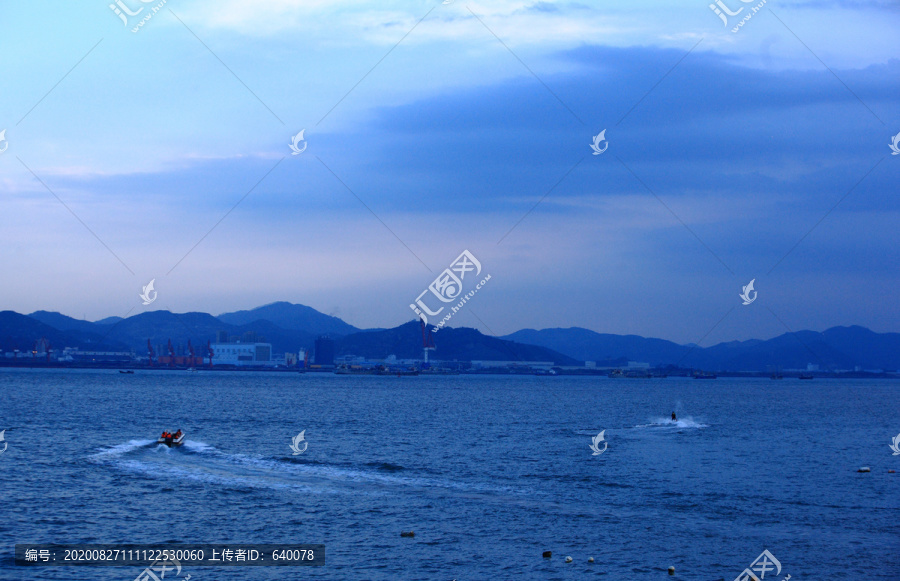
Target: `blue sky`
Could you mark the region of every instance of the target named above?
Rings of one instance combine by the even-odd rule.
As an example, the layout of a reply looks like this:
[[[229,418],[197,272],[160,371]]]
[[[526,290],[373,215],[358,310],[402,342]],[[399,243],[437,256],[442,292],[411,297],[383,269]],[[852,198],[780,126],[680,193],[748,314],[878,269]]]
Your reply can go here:
[[[760,3],[721,0],[733,12],[726,28],[705,1],[555,2],[218,2],[169,1],[135,34],[130,28],[162,1],[121,0],[135,15],[127,28],[106,3],[0,3],[0,128],[8,141],[0,159],[0,267],[3,273],[0,308],[28,312],[44,308],[91,320],[161,308],[218,313],[284,300],[306,304],[361,327],[393,326],[413,317],[408,305],[465,248],[477,256],[492,280],[451,322],[502,335],[523,328],[582,326],[602,332],[639,334],[702,344],[858,323],[879,331],[900,331],[897,182],[900,160],[887,146],[900,130],[900,6],[890,2],[767,2],[734,34],[730,28]],[[154,278],[159,300],[144,307],[136,295]],[[737,295],[754,278],[759,300],[745,307]],[[308,150],[294,157],[287,144],[303,128]],[[605,128],[609,149],[591,156],[590,140]]]

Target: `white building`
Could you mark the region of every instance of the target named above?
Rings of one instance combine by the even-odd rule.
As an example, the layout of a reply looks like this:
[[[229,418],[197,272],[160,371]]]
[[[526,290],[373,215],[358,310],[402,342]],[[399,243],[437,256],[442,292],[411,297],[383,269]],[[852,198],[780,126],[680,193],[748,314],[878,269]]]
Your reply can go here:
[[[300,349],[298,353],[284,353],[285,361],[285,365],[289,367],[293,367],[299,365],[297,364],[303,365],[305,364],[306,356],[306,352],[304,349]]]
[[[277,363],[272,361],[272,345],[268,343],[217,343],[210,346],[213,351],[213,357],[212,361],[213,365],[260,366],[273,366]]]

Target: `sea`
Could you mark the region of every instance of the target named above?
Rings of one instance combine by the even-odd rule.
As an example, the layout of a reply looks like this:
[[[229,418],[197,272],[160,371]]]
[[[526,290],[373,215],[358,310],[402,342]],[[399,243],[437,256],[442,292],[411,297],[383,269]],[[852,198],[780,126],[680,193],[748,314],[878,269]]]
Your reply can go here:
[[[0,370],[0,495],[0,580],[135,580],[143,567],[15,566],[15,543],[205,543],[324,544],[318,567],[185,567],[170,579],[255,581],[280,579],[485,581],[516,580],[735,580],[763,555],[769,564],[761,579],[900,580],[900,458],[890,447],[900,430],[900,381],[847,379],[612,379],[604,377],[471,375],[401,377],[257,372],[56,370]],[[171,449],[154,442],[163,430],[186,432],[186,445]],[[290,444],[303,431],[304,451],[295,453]]]

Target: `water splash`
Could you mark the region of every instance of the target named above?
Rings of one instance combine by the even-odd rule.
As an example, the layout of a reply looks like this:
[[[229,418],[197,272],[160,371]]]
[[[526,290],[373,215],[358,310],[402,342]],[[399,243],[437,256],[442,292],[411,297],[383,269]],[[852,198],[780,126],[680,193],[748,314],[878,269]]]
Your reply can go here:
[[[683,417],[676,420],[673,420],[669,418],[662,417],[651,419],[649,424],[643,424],[635,426],[635,428],[666,428],[689,429],[699,429],[708,427],[708,425],[697,421],[690,417]]]

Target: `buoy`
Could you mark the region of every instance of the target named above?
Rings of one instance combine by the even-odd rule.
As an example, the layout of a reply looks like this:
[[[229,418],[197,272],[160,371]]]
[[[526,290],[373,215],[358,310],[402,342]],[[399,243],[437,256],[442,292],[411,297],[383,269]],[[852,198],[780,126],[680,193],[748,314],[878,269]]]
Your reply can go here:
[[[871,471],[870,468],[870,467],[865,466],[867,467],[860,467],[858,470],[859,473],[867,473]]]
[[[543,558],[551,558],[552,554],[552,552],[550,551],[544,551],[542,554]]]
[[[592,557],[591,556],[588,560],[589,563],[593,563],[594,562],[594,558]]]
[[[571,556],[567,556],[565,559],[566,564],[567,563],[571,563],[573,560]]]
[[[888,470],[888,473],[895,473],[895,470]]]
[[[668,569],[668,574],[670,575],[674,575],[675,573],[675,567],[673,566],[669,566]]]
[[[416,534],[412,531],[408,531],[410,532],[401,532],[400,536],[403,537],[414,537],[415,535]]]

